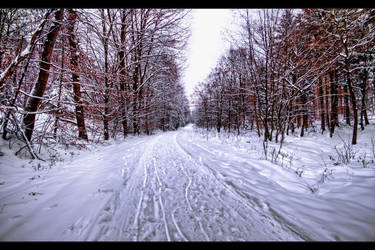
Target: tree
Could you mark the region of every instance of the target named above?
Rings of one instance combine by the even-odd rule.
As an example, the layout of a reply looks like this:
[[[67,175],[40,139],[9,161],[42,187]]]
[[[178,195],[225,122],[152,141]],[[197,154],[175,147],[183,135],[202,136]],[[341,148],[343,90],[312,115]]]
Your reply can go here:
[[[282,143],[284,139],[284,133],[288,134],[290,129],[293,134],[296,127],[300,129],[300,137],[304,136],[306,130],[315,120],[320,119],[322,134],[328,126],[330,137],[334,135],[335,127],[340,126],[340,119],[342,115],[350,126],[350,115],[353,114],[353,125],[352,144],[356,144],[358,122],[362,130],[368,122],[367,112],[368,102],[372,99],[368,96],[374,69],[374,11],[369,9],[305,9],[301,11],[267,9],[257,11],[255,15],[251,15],[249,10],[239,10],[240,31],[238,40],[234,39],[228,56],[222,58],[218,65],[197,91],[195,119],[198,125],[208,129],[212,127],[213,117],[216,122],[216,128],[219,133],[222,126],[230,131],[232,124],[239,124],[241,113],[246,115],[250,121],[256,121],[258,136],[262,131],[266,143],[274,138]],[[245,104],[245,111],[235,108],[244,98],[248,100]],[[360,111],[360,121],[358,121],[358,111]],[[236,89],[246,91],[240,93]],[[220,89],[224,89],[222,96]]]
[[[49,75],[50,63],[52,53],[55,42],[60,28],[62,19],[63,19],[64,9],[61,9],[54,11],[54,19],[47,35],[47,37],[43,45],[43,50],[41,58],[39,75],[31,94],[28,99],[25,109],[26,113],[23,119],[23,123],[25,127],[25,134],[28,141],[31,141],[32,136],[34,128],[36,112],[40,103],[46,88]]]
[[[69,37],[70,57],[71,55],[70,63],[72,67],[72,79],[74,96],[75,106],[75,111],[77,124],[79,133],[78,137],[86,140],[88,139],[86,130],[85,126],[84,111],[81,98],[81,92],[79,78],[79,74],[78,55],[79,51],[74,29],[77,16],[76,12],[72,9],[68,9],[68,24],[67,28],[69,33]]]

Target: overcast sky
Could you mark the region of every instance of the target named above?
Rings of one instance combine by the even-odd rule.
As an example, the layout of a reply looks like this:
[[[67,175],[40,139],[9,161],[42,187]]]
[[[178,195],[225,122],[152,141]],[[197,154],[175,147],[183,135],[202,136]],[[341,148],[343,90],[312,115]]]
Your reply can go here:
[[[193,17],[191,29],[192,33],[190,39],[188,47],[188,65],[182,80],[185,85],[186,93],[190,101],[190,97],[193,92],[194,86],[203,81],[207,77],[211,70],[216,64],[220,57],[228,47],[223,36],[223,32],[228,25],[230,24],[232,15],[230,9],[193,9],[192,12]]]

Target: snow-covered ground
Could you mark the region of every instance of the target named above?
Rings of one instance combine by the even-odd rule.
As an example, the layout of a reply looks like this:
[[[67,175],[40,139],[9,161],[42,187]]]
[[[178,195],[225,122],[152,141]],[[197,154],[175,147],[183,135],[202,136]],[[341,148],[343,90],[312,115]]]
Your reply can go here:
[[[44,240],[165,241],[256,241],[351,240],[375,240],[375,165],[370,138],[375,137],[375,126],[371,125],[359,133],[359,144],[354,146],[355,156],[347,165],[338,161],[335,144],[340,151],[343,144],[340,137],[346,140],[350,138],[350,128],[338,128],[333,138],[315,133],[308,134],[303,138],[292,136],[287,137],[282,149],[283,155],[276,163],[264,159],[263,146],[260,139],[251,135],[239,137],[231,136],[206,136],[189,125],[177,131],[161,133],[151,136],[130,137],[124,140],[117,140],[106,146],[93,146],[88,150],[82,150],[51,167],[35,171],[36,161],[20,160],[7,147],[6,142],[1,141],[0,149],[4,154],[0,159],[0,241]],[[277,146],[271,143],[268,150]]]

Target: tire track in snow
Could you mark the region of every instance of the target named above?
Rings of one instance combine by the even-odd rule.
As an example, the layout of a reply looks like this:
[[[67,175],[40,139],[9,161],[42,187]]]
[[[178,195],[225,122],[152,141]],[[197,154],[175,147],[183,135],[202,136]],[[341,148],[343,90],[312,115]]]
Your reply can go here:
[[[189,157],[194,164],[198,166],[199,166],[201,170],[203,165],[204,166],[209,170],[208,173],[212,176],[223,186],[225,190],[232,194],[238,201],[242,203],[250,209],[253,210],[253,207],[249,206],[248,202],[250,201],[250,200],[243,196],[242,193],[237,190],[233,185],[229,185],[223,180],[222,179],[222,175],[214,170],[206,164],[203,161],[201,157],[199,157],[199,165],[197,162],[191,155],[190,153],[181,147],[181,146],[176,139],[176,142],[180,150]],[[204,151],[208,152],[209,154],[213,154],[212,153],[199,145],[194,143],[190,143],[200,148]]]
[[[188,198],[188,190],[192,182],[192,180],[188,174],[187,174],[186,170],[183,166],[183,164],[181,164],[184,174],[188,177],[189,181],[189,182],[185,189],[185,198],[189,207],[190,211],[192,212],[195,219],[198,223],[201,231],[207,241],[210,241],[210,239],[205,230],[203,226],[200,218],[198,219],[194,211]],[[186,154],[180,146],[177,141],[177,133],[175,133],[174,138],[174,143],[176,146],[176,148],[179,148],[181,152],[185,153]],[[192,156],[188,155],[190,160],[192,161],[191,157]]]
[[[162,195],[163,185],[157,168],[156,159],[157,154],[155,150],[156,144],[160,137],[161,136],[157,136],[144,148],[142,155],[138,162],[138,168],[142,166],[143,167],[144,177],[134,218],[132,225],[136,235],[132,237],[134,241],[151,239],[148,237],[156,237],[155,233],[159,231],[157,227],[160,221],[164,228],[167,241],[172,241],[169,227],[168,226],[167,215]],[[161,214],[161,219],[159,214],[159,213]]]
[[[85,240],[114,240],[116,236],[119,238],[121,237],[121,229],[125,224],[123,220],[127,218],[123,216],[118,220],[116,216],[120,212],[121,202],[121,197],[122,187],[127,187],[127,181],[124,181],[118,190],[110,190],[106,192],[114,192],[111,196],[107,198],[107,202],[103,203],[103,204],[98,211],[96,216],[82,217],[75,223],[72,226],[74,229]],[[130,172],[127,172],[127,176],[124,176],[121,170],[121,178],[129,180],[136,173],[137,167],[133,167]],[[130,156],[135,157],[137,164],[143,159],[143,152],[140,152],[140,154],[132,155]],[[143,186],[147,183],[148,176],[146,171],[144,179]],[[135,231],[135,239],[137,236],[137,228],[132,229],[133,235]],[[136,145],[144,143],[144,140],[135,144]],[[130,185],[131,190],[134,191],[134,186]],[[143,199],[143,195],[141,192],[141,196],[140,200]],[[95,218],[94,220],[90,221],[90,218]],[[124,155],[121,159],[125,160]],[[119,224],[122,227],[118,227]],[[134,227],[136,227],[137,227],[137,224]]]
[[[183,170],[186,176],[188,177],[189,181],[188,185],[185,187],[185,198],[188,205],[191,210],[192,210],[192,207],[190,202],[188,198],[188,191],[192,183],[192,182],[191,178],[187,175],[184,168],[183,169]]]
[[[186,186],[184,191],[185,195],[185,199],[187,203],[190,210],[194,210],[193,209],[190,202],[188,198],[188,191],[192,183],[192,180],[186,170],[183,166],[183,164],[181,164],[181,167],[182,171],[184,174],[188,179],[188,184]],[[176,140],[177,140],[176,138],[177,134],[175,134],[174,138],[174,142],[178,149],[179,146]],[[191,159],[190,155],[189,158],[190,159]]]
[[[121,158],[129,160],[123,164],[126,166],[132,165],[130,172],[125,170],[120,173],[124,180],[120,190],[118,191],[121,193],[120,198],[121,201],[118,209],[115,213],[115,221],[118,221],[116,240],[130,240],[137,241],[139,236],[139,219],[141,212],[142,204],[144,200],[145,191],[149,177],[147,166],[146,158],[148,150],[148,141],[141,141],[135,145],[146,143],[144,150],[140,150],[135,154],[126,154]],[[142,180],[143,175],[143,181],[140,186],[138,180]],[[132,212],[135,212],[134,217]],[[130,200],[135,202],[129,202]]]
[[[166,234],[168,241],[172,241],[171,240],[167,223],[164,206],[163,204],[161,195],[162,191],[162,184],[160,180],[156,166],[156,161],[154,157],[153,160],[154,172],[157,179],[159,185],[158,192],[157,196],[158,194],[159,203],[161,208],[163,219],[165,229],[166,233]]]
[[[228,187],[228,185],[224,183],[218,178],[213,170],[205,164],[203,162],[200,156],[199,161],[200,164],[196,163],[198,162],[191,156],[191,154],[181,147],[181,146],[178,142],[176,136],[177,138],[177,134],[176,133],[175,140],[177,146],[180,150],[182,152],[190,159],[192,163],[201,169],[202,169],[203,164],[205,166],[209,169],[209,174],[215,178],[218,182],[224,186],[225,190],[231,193],[236,196],[238,196],[238,194],[234,192],[233,192],[232,188]],[[240,201],[243,202],[242,196]],[[204,171],[205,173],[207,172],[205,171]],[[194,145],[196,145],[195,143]]]
[[[172,214],[171,212],[173,222],[181,238],[183,238],[184,241],[188,241],[184,234],[182,232],[176,221],[174,214],[176,212],[177,208],[175,208],[172,212]]]
[[[78,235],[82,235],[83,239],[86,241],[97,241],[99,240],[109,232],[107,231],[113,230],[108,223],[112,220],[115,212],[116,212],[119,202],[119,192],[115,191],[113,194],[108,197],[106,202],[101,206],[97,209],[97,211],[94,215],[87,218],[80,217],[77,222],[72,225],[73,231],[77,231]],[[92,221],[90,221],[90,218],[96,218]],[[96,228],[98,227],[100,228],[97,231]]]
[[[144,196],[144,191],[146,187],[148,177],[147,170],[147,164],[144,164],[144,176],[143,185],[141,191],[139,200],[136,212],[134,219],[133,226],[135,227],[136,231],[135,230],[136,234],[134,237],[135,242],[136,241],[138,240],[139,228],[139,216],[143,200]],[[142,156],[143,158],[143,155]]]
[[[98,241],[99,240],[117,240],[121,238],[121,229],[125,224],[126,216],[121,216],[119,219],[119,213],[123,214],[121,198],[122,191],[127,187],[131,194],[137,189],[133,188],[136,187],[132,181],[129,186],[127,182],[137,171],[137,167],[127,168],[127,162],[124,162],[125,168],[123,166],[118,173],[124,180],[117,188],[103,189],[102,190],[98,189],[99,194],[104,195],[109,192],[113,194],[109,196],[104,197],[105,200],[100,207],[95,208],[95,212],[91,214],[85,214],[85,216],[81,217],[74,223],[65,232],[69,234],[70,233],[76,234],[80,240]],[[140,151],[136,154],[124,155],[123,151],[128,152],[129,148],[125,147],[121,152],[117,150],[111,155],[117,157],[121,154],[120,158],[124,160],[130,159],[138,163],[142,158],[144,152]],[[132,145],[132,147],[148,142],[146,140],[142,140]],[[134,236],[135,229],[133,229],[132,231]],[[101,156],[98,160],[102,160]],[[94,195],[98,195],[96,192]],[[131,210],[135,212],[135,209]]]
[[[129,160],[123,164],[126,166],[132,166],[129,173],[127,170],[121,172],[122,178],[124,179],[121,191],[120,189],[121,196],[123,196],[119,211],[118,210],[116,214],[119,227],[118,233],[116,237],[117,240],[137,240],[138,236],[139,226],[139,217],[141,212],[141,208],[144,198],[144,191],[147,186],[147,182],[149,178],[147,167],[145,160],[149,141],[142,141],[141,143],[137,143],[136,145],[140,144],[145,143],[144,150],[139,151],[135,154],[126,154],[121,158]],[[138,180],[142,179],[137,177],[143,172],[143,181],[141,185],[138,185]],[[129,199],[136,201],[132,203],[128,201]],[[134,217],[133,216],[132,211],[136,211]],[[139,169],[143,167],[143,171]]]
[[[202,157],[199,157],[199,165],[197,162],[192,156],[189,152],[184,149],[177,140],[177,135],[176,134],[175,141],[179,149],[187,155],[195,165],[204,166],[209,170],[209,174],[215,178],[224,188],[224,189],[232,194],[234,198],[249,209],[253,211],[254,210],[260,214],[264,217],[269,217],[262,213],[263,205],[257,202],[257,198],[254,198],[238,189],[231,183],[227,183],[223,178],[222,174],[214,170],[202,161]],[[310,238],[301,232],[297,232],[299,227],[290,223],[284,218],[283,219],[286,225],[286,229],[290,232],[295,235],[299,238],[303,240],[309,240]],[[215,153],[214,153],[203,146],[190,142],[190,144],[194,145],[204,151],[209,155],[215,156]],[[253,205],[259,206],[260,210],[255,207],[250,206],[249,201]],[[280,214],[276,221],[280,222]],[[284,228],[284,224],[280,224],[280,228]],[[243,218],[243,216],[236,211],[239,216]],[[273,215],[275,213],[270,213]]]
[[[151,182],[151,176],[150,178],[147,168],[152,164],[154,167],[155,163],[153,158],[151,163],[148,158],[148,157],[152,156],[154,144],[159,139],[161,135],[160,135],[156,137],[145,147],[141,157],[138,162],[138,166],[143,164],[144,173],[144,177],[143,184],[141,190],[139,201],[137,206],[136,213],[134,218],[133,225],[135,228],[136,235],[134,236],[134,240],[137,241],[139,236],[140,227],[139,226],[139,218],[144,200],[144,193],[147,188],[147,184],[148,180]],[[163,205],[159,195],[159,205],[161,205],[162,211],[163,214]],[[161,184],[160,179],[157,176],[159,183],[159,187]],[[167,234],[168,240],[170,240],[169,235],[167,230]],[[154,204],[154,210],[155,208],[156,204],[155,206]],[[149,186],[151,186],[150,182]],[[164,221],[165,223],[166,225],[166,221]],[[165,218],[165,216],[162,217]]]

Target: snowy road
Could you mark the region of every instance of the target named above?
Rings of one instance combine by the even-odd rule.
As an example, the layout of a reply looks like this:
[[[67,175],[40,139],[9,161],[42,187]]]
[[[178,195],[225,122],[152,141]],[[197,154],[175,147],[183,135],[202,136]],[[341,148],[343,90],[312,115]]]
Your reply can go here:
[[[114,214],[114,221],[121,221],[117,240],[166,240],[170,241],[181,240],[255,240],[300,239],[294,234],[277,224],[273,224],[274,220],[266,215],[254,209],[254,205],[239,195],[228,185],[218,179],[209,167],[205,165],[199,157],[195,158],[181,145],[187,145],[186,136],[186,131],[180,131],[158,136],[144,146],[143,151],[138,157],[138,163],[128,174],[122,191],[123,203]],[[111,240],[111,234],[106,239]]]
[[[20,176],[0,186],[0,240],[73,240],[136,241],[245,241],[258,240],[262,241],[275,240],[334,240],[344,236],[346,228],[341,236],[330,234],[333,230],[329,224],[336,219],[332,213],[343,216],[337,209],[341,204],[332,207],[329,201],[311,193],[296,175],[282,172],[284,178],[269,178],[281,173],[269,166],[266,161],[250,161],[247,153],[242,150],[234,150],[230,146],[197,139],[191,125],[177,131],[164,133],[149,137],[141,137],[104,147],[99,151],[86,154],[67,164],[66,162],[35,178],[27,178],[27,182],[19,183]],[[367,228],[361,225],[359,231],[354,225],[350,228],[359,234],[354,236],[350,230],[348,234],[357,239],[358,235],[371,238],[373,227]],[[331,218],[331,222],[325,223],[327,217]],[[365,215],[369,211],[364,209]]]

